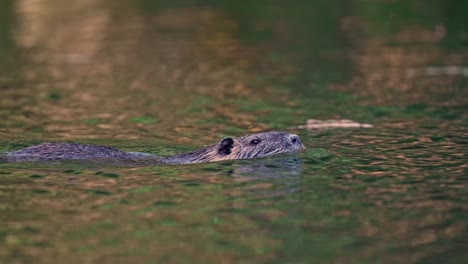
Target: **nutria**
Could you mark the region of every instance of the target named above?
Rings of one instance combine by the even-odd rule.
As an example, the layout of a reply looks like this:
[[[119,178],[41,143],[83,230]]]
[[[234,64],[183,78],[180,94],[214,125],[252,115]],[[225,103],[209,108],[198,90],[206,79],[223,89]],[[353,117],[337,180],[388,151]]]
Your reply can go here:
[[[237,138],[224,138],[219,143],[191,152],[179,154],[164,158],[158,157],[152,154],[135,152],[125,152],[111,147],[96,145],[76,143],[66,143],[62,142],[52,143],[45,143],[29,147],[16,151],[8,153],[2,157],[9,162],[41,161],[54,160],[97,160],[120,161],[142,161],[152,163],[179,164],[184,164],[210,162],[239,159],[249,159],[269,156],[282,153],[296,152],[305,149],[304,145],[301,142],[299,136],[285,132],[265,132]]]

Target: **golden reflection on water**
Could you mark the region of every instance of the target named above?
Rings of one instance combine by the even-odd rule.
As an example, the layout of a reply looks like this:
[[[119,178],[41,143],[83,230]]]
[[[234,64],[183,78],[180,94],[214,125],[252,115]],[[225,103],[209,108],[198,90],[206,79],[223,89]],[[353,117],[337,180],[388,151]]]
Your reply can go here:
[[[335,85],[339,89],[349,90],[368,97],[370,102],[384,104],[401,104],[430,103],[434,105],[459,105],[468,103],[467,98],[460,98],[448,102],[447,98],[454,99],[453,95],[460,93],[466,97],[466,92],[459,89],[459,83],[468,76],[463,72],[468,61],[468,48],[452,50],[444,48],[443,41],[448,37],[446,27],[442,24],[437,24],[432,28],[424,26],[409,25],[404,27],[392,34],[377,34],[371,30],[373,22],[361,17],[353,16],[342,19],[341,27],[351,43],[350,58],[354,67],[351,80],[344,85]],[[435,67],[438,71],[431,70]]]
[[[137,168],[117,169],[107,168],[102,171],[82,170],[76,167],[68,172],[53,170],[40,174],[45,178],[33,180],[25,178],[16,184],[16,189],[28,195],[17,195],[9,197],[21,206],[15,207],[22,220],[14,227],[9,216],[3,216],[2,221],[8,222],[7,230],[18,230],[9,236],[10,241],[1,252],[3,257],[12,257],[15,251],[20,249],[22,259],[33,258],[40,255],[43,262],[65,260],[77,253],[81,254],[80,260],[89,262],[118,260],[127,257],[133,261],[145,261],[149,259],[176,261],[207,262],[217,260],[226,263],[236,263],[240,257],[239,252],[243,252],[248,259],[263,262],[274,258],[274,249],[281,247],[281,242],[269,237],[269,231],[261,227],[256,219],[251,218],[251,214],[257,214],[270,220],[283,217],[284,213],[277,209],[271,208],[271,202],[267,200],[257,205],[258,212],[250,211],[248,199],[243,198],[249,191],[270,188],[271,184],[240,187],[236,187],[237,182],[235,178],[220,179],[218,172],[206,173],[195,175],[188,173],[184,175],[184,169],[163,168],[154,170]],[[118,177],[110,179],[104,177],[98,172],[115,173]],[[54,216],[51,222],[33,220],[48,216]],[[38,175],[35,169],[29,172],[23,169],[24,174]],[[42,245],[48,249],[42,252],[36,245]],[[19,242],[27,239],[31,245],[25,245]],[[38,230],[30,233],[26,230]],[[73,199],[66,199],[72,195]]]
[[[239,42],[233,37],[238,28],[237,23],[218,10],[209,8],[182,8],[170,9],[151,16],[142,15],[133,1],[106,2],[81,0],[68,3],[61,1],[17,1],[16,8],[17,23],[14,32],[23,64],[22,71],[25,84],[11,91],[9,97],[30,94],[21,105],[19,112],[7,116],[6,123],[19,124],[15,127],[27,126],[16,130],[34,131],[36,127],[41,134],[47,134],[49,139],[107,138],[139,139],[154,134],[176,141],[184,134],[200,134],[193,124],[216,118],[221,118],[243,130],[260,131],[265,129],[266,125],[257,122],[254,114],[239,111],[236,105],[225,105],[223,97],[255,97],[251,89],[244,84],[248,74],[246,70],[253,58],[248,46],[241,47]],[[212,124],[206,128],[218,134],[223,132],[223,127]],[[208,142],[218,137],[207,131],[201,134]],[[210,100],[211,108],[205,110],[205,100]],[[133,120],[149,120],[140,122]]]
[[[456,220],[457,212],[468,211],[468,205],[458,202],[460,188],[466,188],[468,183],[460,178],[466,165],[460,151],[463,143],[456,140],[466,136],[466,131],[460,130],[450,132],[454,140],[447,139],[442,142],[436,142],[431,138],[434,129],[421,129],[420,123],[405,123],[405,131],[401,131],[398,125],[387,124],[377,132],[365,130],[356,133],[329,139],[333,148],[348,153],[346,157],[354,160],[352,164],[340,169],[349,169],[338,178],[333,185],[344,192],[357,191],[356,186],[363,186],[359,190],[366,199],[369,211],[364,214],[352,211],[349,217],[358,217],[361,226],[358,232],[364,237],[379,241],[368,246],[366,251],[358,254],[369,255],[377,254],[388,249],[388,244],[382,241],[395,241],[395,248],[421,248],[442,241],[450,241],[458,239],[460,235],[466,233],[467,227],[466,223]],[[416,250],[411,252],[389,256],[388,261],[403,262],[416,262],[425,256]],[[412,135],[406,131],[419,131]]]
[[[338,263],[382,259],[391,263],[417,262],[432,254],[431,246],[445,253],[445,241],[451,245],[466,234],[466,178],[461,177],[466,171],[464,147],[467,131],[448,120],[437,120],[426,117],[419,120],[397,120],[385,118],[371,130],[332,131],[319,137],[312,132],[301,131],[308,147],[326,149],[332,158],[325,160],[303,157],[305,165],[252,162],[169,167],[121,167],[75,164],[2,164],[0,197],[2,213],[0,218],[7,226],[0,230],[1,243],[0,258],[68,262],[71,256],[82,257],[83,262],[121,261],[146,262],[152,259],[165,262],[268,262],[300,253],[310,257],[316,248],[326,251],[323,258]],[[20,60],[19,79],[10,80],[0,99],[1,137],[5,139],[68,140],[99,139],[99,144],[108,139],[137,140],[135,148],[161,142],[188,145],[205,145],[217,141],[223,133],[262,131],[273,125],[258,121],[257,115],[267,116],[270,109],[243,110],[240,105],[247,100],[273,100],[279,95],[286,108],[297,103],[267,85],[254,86],[249,80],[271,65],[263,61],[269,46],[242,43],[238,38],[240,23],[218,9],[201,7],[167,9],[153,14],[144,14],[134,1],[101,1],[17,0],[15,8],[16,24],[13,30]],[[425,68],[438,63],[445,65],[462,65],[467,59],[466,50],[450,53],[438,46],[445,34],[441,25],[432,29],[408,27],[388,37],[358,35],[366,30],[366,22],[349,16],[342,21],[342,31],[353,46],[347,50],[354,72],[348,84],[332,86],[364,95],[374,104],[408,104],[422,102],[438,105],[463,105],[467,99],[463,94],[446,101],[446,96],[455,93],[460,76],[424,76]],[[297,70],[293,65],[277,65],[266,70],[279,75]],[[287,25],[279,21],[277,33],[285,42],[288,37]]]

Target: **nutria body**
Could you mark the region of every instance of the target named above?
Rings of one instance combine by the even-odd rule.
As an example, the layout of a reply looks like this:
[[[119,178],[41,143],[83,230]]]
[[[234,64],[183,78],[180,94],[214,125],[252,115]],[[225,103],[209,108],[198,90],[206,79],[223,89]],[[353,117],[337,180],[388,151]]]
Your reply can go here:
[[[9,162],[41,161],[54,160],[98,160],[121,161],[140,161],[148,163],[183,164],[210,162],[239,159],[249,159],[269,156],[282,153],[296,152],[305,149],[298,135],[282,132],[265,132],[237,138],[225,138],[216,144],[191,152],[179,154],[170,157],[162,158],[151,154],[134,152],[125,152],[111,147],[96,145],[76,143],[66,143],[62,142],[52,143],[45,143],[33,146],[6,154],[2,158]]]

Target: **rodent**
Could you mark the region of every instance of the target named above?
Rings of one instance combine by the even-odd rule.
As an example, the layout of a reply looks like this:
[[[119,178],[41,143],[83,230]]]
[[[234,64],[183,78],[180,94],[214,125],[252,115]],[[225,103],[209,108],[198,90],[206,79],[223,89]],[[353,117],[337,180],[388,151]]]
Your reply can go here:
[[[288,153],[300,151],[305,148],[298,135],[285,132],[264,132],[236,138],[227,137],[223,139],[216,144],[197,150],[191,152],[178,154],[164,158],[146,153],[130,152],[126,152],[110,147],[98,145],[65,142],[47,143],[32,146],[6,154],[1,158],[9,162],[45,161],[58,160],[98,160],[121,161],[142,161],[147,163],[178,164],[185,164],[209,162],[228,160],[260,158],[282,153]]]

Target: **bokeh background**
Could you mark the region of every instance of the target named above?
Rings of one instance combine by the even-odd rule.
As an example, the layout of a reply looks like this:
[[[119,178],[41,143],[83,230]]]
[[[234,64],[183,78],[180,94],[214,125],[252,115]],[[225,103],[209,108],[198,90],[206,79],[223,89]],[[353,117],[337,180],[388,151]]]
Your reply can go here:
[[[104,144],[124,149],[167,155],[215,143],[223,137],[272,130],[285,130],[299,134],[309,150],[296,158],[267,161],[245,161],[206,165],[133,168],[84,164],[0,164],[0,261],[7,263],[97,263],[382,263],[461,263],[467,259],[468,187],[466,170],[468,109],[468,2],[460,0],[401,0],[381,1],[359,0],[264,0],[246,1],[224,0],[116,0],[3,0],[0,4],[0,151],[4,152],[46,141],[74,141]],[[308,130],[302,127],[308,119],[347,119],[374,125],[371,129]]]

